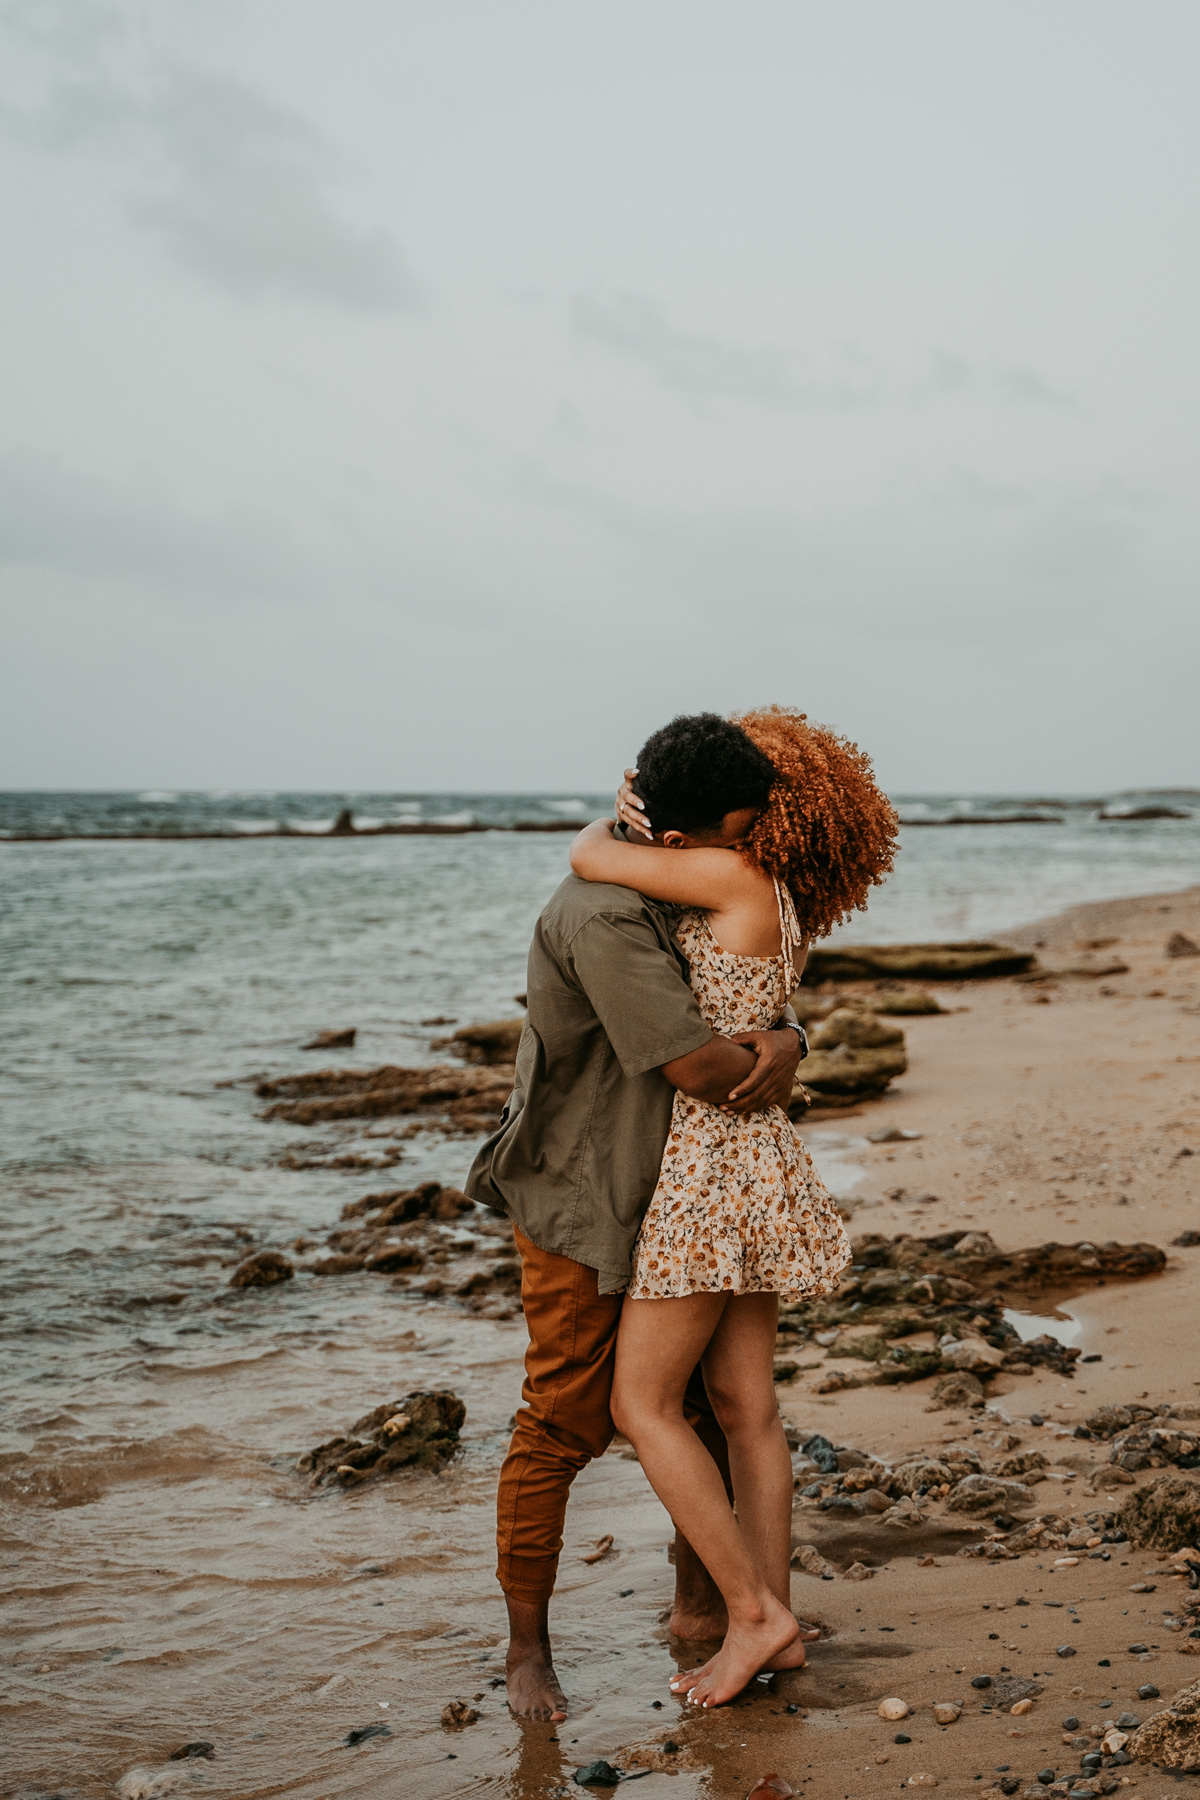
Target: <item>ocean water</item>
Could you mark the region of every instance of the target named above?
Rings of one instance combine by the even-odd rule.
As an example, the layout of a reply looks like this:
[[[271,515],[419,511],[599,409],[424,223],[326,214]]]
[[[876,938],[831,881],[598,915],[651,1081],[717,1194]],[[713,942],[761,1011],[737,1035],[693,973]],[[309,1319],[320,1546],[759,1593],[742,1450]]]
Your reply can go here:
[[[260,1118],[248,1077],[320,1064],[298,1048],[319,1028],[356,1026],[353,1065],[428,1062],[443,1024],[515,1015],[532,922],[566,868],[569,836],[487,829],[462,835],[320,838],[343,805],[366,820],[545,821],[603,811],[596,796],[179,795],[0,795],[0,948],[0,1404],[0,1543],[14,1728],[0,1735],[0,1778],[105,1795],[123,1770],[185,1739],[225,1731],[241,1760],[222,1774],[222,1793],[359,1793],[324,1723],[298,1755],[296,1699],[329,1682],[381,1615],[331,1623],[329,1586],[416,1529],[395,1491],[317,1514],[292,1472],[296,1454],[404,1388],[450,1380],[466,1397],[473,1436],[451,1488],[456,1524],[420,1525],[430,1560],[414,1562],[396,1605],[457,1619],[445,1588],[429,1584],[438,1556],[454,1556],[464,1617],[487,1576],[487,1513],[495,1460],[519,1385],[520,1330],[396,1292],[375,1277],[299,1281],[249,1296],[227,1289],[228,1266],[247,1241],[282,1243],[329,1227],[371,1179],[327,1168],[285,1169],[278,1158],[307,1134]],[[1038,810],[1059,822],[929,828],[914,821],[965,813],[954,796],[908,798],[899,867],[847,935],[886,941],[992,935],[1076,901],[1187,887],[1200,881],[1200,794],[1169,796],[1184,819],[1099,820],[1100,804],[995,796],[970,804],[985,817]],[[474,1145],[415,1137],[388,1185],[434,1176],[460,1185]],[[444,1749],[432,1744],[417,1793],[455,1794]],[[454,1689],[452,1646],[429,1664]],[[262,1633],[281,1672],[264,1688]],[[472,1623],[483,1658],[497,1633]],[[831,1176],[846,1141],[830,1133]],[[524,1794],[516,1781],[471,1791]]]

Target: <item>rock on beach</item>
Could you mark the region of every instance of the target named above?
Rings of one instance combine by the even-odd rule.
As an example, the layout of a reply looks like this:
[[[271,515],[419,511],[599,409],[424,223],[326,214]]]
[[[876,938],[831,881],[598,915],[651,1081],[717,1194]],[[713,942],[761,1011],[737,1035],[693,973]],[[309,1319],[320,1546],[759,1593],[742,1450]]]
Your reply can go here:
[[[262,1287],[293,1279],[295,1272],[295,1267],[291,1260],[279,1252],[264,1250],[255,1253],[238,1264],[230,1276],[228,1285],[234,1288]]]
[[[352,1436],[340,1436],[315,1447],[300,1458],[296,1466],[299,1471],[312,1474],[312,1486],[335,1485],[348,1487],[414,1465],[435,1472],[444,1467],[456,1453],[467,1409],[461,1399],[450,1390],[420,1390],[376,1408],[355,1422]]]
[[[1200,1679],[1177,1692],[1168,1707],[1144,1722],[1128,1740],[1125,1749],[1136,1761],[1153,1763],[1168,1770],[1187,1772],[1200,1771]]]

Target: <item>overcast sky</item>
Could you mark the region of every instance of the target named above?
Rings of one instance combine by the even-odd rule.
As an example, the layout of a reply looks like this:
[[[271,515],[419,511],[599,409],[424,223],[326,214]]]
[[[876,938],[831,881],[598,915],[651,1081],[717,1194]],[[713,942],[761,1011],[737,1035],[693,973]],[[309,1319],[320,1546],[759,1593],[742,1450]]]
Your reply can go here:
[[[678,711],[789,701],[863,742],[892,790],[1076,789],[1200,781],[1200,511],[1198,507],[1200,7],[1188,0],[548,0],[0,0],[0,787],[605,788],[648,731]]]

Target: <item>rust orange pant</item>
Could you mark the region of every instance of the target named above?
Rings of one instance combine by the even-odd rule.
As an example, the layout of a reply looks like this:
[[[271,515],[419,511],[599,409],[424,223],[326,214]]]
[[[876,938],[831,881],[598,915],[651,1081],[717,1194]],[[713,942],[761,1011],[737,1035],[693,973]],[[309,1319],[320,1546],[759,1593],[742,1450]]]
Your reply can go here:
[[[522,1301],[530,1341],[525,1361],[526,1374],[512,1441],[500,1475],[497,1508],[498,1579],[507,1596],[536,1605],[548,1600],[554,1588],[569,1490],[574,1477],[593,1458],[605,1453],[614,1435],[610,1399],[622,1295],[598,1293],[597,1272],[560,1255],[541,1250],[515,1228],[515,1241],[522,1260]],[[725,1471],[724,1445],[697,1367],[687,1389],[686,1416]]]

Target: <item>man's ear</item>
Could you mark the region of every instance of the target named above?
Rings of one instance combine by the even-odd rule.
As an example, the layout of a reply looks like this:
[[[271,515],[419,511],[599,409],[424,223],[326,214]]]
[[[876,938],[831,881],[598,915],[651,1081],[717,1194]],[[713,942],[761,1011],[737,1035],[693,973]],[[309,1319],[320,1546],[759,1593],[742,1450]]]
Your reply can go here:
[[[669,830],[663,834],[662,843],[665,848],[687,847],[687,840],[685,834],[677,830]]]

